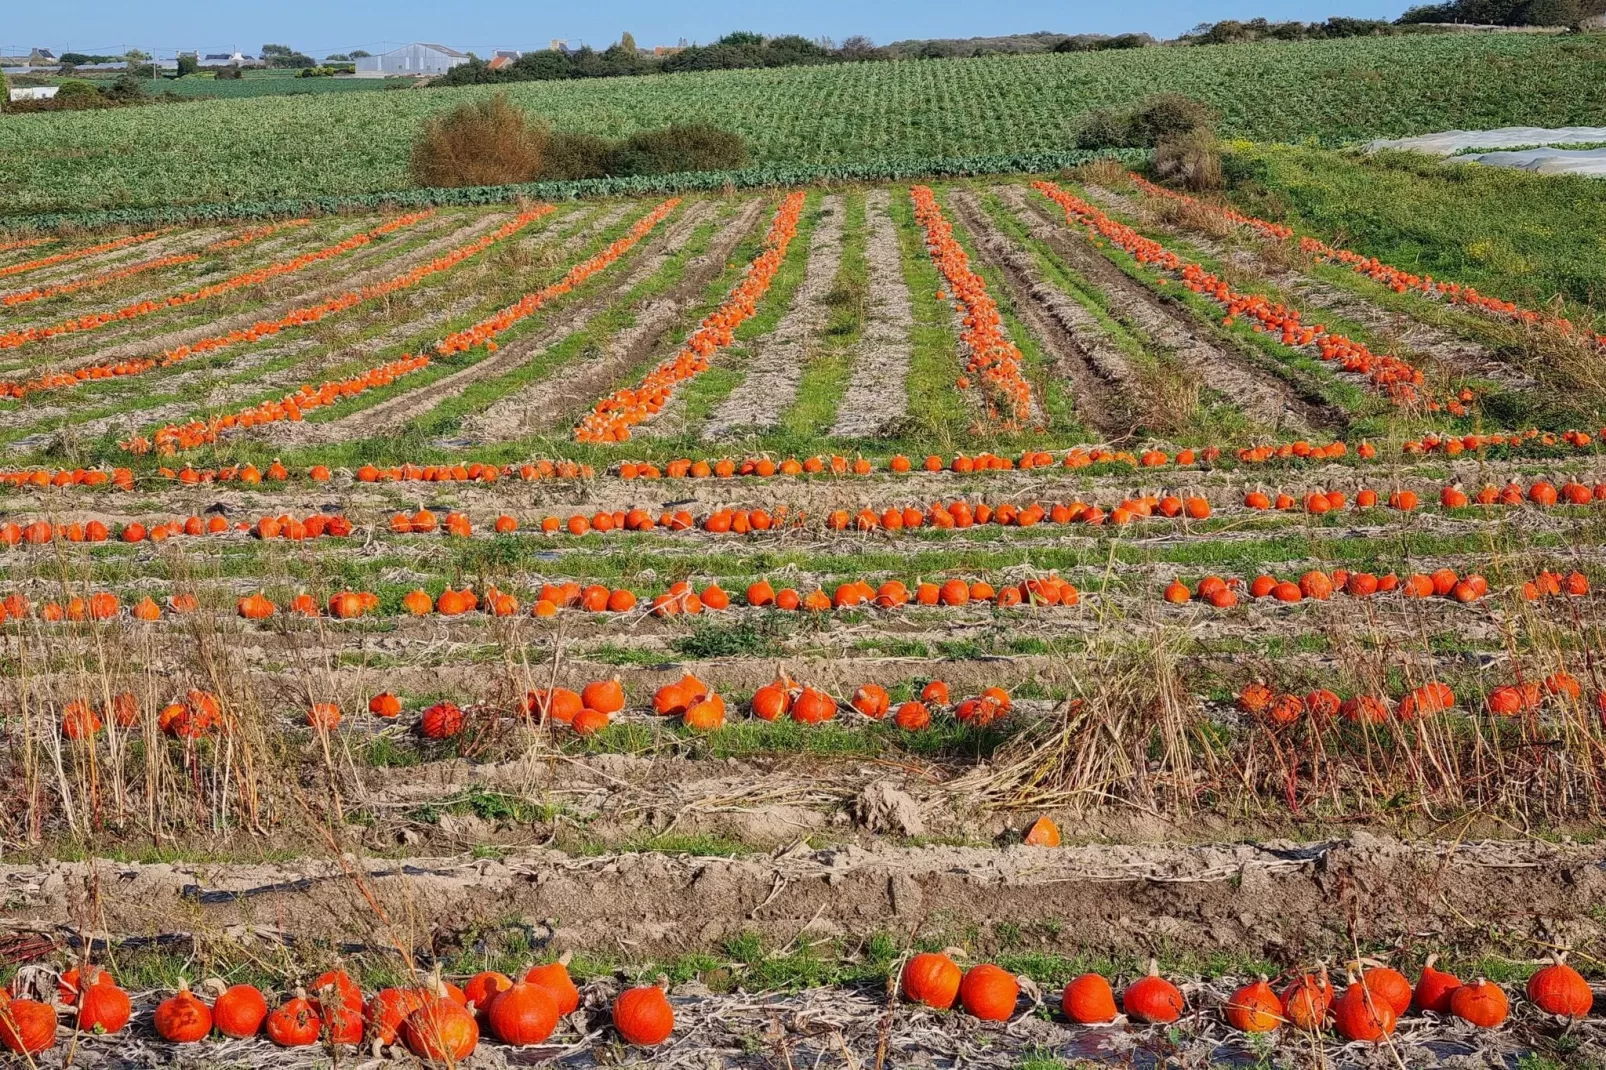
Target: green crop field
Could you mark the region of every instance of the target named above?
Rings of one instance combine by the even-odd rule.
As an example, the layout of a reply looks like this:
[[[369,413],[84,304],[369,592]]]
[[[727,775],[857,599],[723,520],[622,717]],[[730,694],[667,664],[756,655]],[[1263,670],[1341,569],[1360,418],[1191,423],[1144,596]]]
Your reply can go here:
[[[508,90],[518,102],[562,127],[616,135],[677,120],[704,120],[736,130],[750,140],[757,163],[830,163],[901,157],[942,157],[1065,149],[1089,108],[1126,104],[1161,90],[1180,90],[1208,100],[1221,112],[1223,134],[1260,140],[1334,143],[1366,137],[1517,123],[1559,125],[1597,120],[1606,106],[1606,44],[1585,38],[1443,36],[873,64],[516,85]],[[408,147],[423,118],[489,89],[473,88],[416,92],[335,93],[220,101],[99,113],[24,115],[0,122],[0,204],[16,212],[370,192],[405,188]],[[250,131],[248,152],[239,132]]]

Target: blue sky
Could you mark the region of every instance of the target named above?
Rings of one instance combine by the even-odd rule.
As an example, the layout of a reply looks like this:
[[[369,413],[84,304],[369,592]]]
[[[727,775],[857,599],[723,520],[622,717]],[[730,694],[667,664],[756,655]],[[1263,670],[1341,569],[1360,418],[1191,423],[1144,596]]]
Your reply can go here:
[[[1278,19],[1320,20],[1334,14],[1395,18],[1408,4],[1400,0],[1126,0],[1122,4],[1017,0],[812,0],[804,3],[743,0],[591,0],[579,3],[534,3],[505,0],[279,0],[63,0],[38,4],[12,0],[0,22],[0,52],[8,54],[34,46],[113,53],[132,46],[165,53],[191,49],[256,51],[265,42],[285,43],[316,56],[359,48],[377,51],[389,44],[425,39],[467,49],[544,47],[552,37],[605,46],[627,29],[643,47],[686,39],[706,42],[733,28],[834,38],[863,33],[882,43],[904,38],[957,37],[1051,30],[1110,33],[1137,30],[1172,37],[1201,21],[1262,16]]]

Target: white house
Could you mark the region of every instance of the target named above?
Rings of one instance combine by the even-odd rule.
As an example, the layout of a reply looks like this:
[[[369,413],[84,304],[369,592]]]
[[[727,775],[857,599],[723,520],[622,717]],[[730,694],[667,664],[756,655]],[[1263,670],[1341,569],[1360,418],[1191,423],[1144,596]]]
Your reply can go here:
[[[12,101],[35,100],[53,99],[59,91],[60,86],[39,86],[33,87],[10,88],[8,98]]]
[[[442,45],[430,43],[414,43],[375,56],[361,57],[356,60],[356,76],[361,77],[410,77],[442,75],[452,68],[470,61],[468,54]]]

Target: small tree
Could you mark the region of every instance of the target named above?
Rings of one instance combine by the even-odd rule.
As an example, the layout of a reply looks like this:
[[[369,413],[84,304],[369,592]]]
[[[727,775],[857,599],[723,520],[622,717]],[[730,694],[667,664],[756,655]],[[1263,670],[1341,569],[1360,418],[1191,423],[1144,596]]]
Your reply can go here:
[[[181,79],[198,71],[198,59],[194,54],[182,53],[177,57],[177,76]]]
[[[349,53],[349,58],[352,60],[363,58],[369,58],[372,54],[365,50],[358,49]]]
[[[428,120],[411,151],[411,168],[415,181],[425,187],[446,187],[499,185],[532,181],[541,172],[547,132],[544,126],[526,116],[501,92],[487,98],[462,104],[449,113]]]
[[[618,44],[619,50],[633,54],[639,51],[635,39],[631,33],[627,31],[621,34]]]

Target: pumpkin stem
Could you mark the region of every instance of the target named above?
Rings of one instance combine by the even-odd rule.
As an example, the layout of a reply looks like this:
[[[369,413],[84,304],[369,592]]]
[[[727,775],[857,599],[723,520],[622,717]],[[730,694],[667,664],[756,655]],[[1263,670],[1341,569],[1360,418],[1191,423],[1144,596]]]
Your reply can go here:
[[[181,976],[178,980],[175,991],[175,995],[181,995],[189,993],[191,991],[186,979]]]
[[[1151,956],[1148,965],[1148,976],[1155,977],[1159,976],[1157,957]]]
[[[1432,969],[1439,958],[1438,954],[1435,952],[1429,954],[1424,964],[1424,970]]]
[[[670,983],[669,977],[665,974],[660,973],[655,981],[655,986],[667,993]]]
[[[213,977],[206,979],[200,983],[200,990],[213,994],[214,1000],[222,996],[227,990],[227,984],[221,978]]]
[[[564,966],[566,970],[573,958],[573,950],[566,950],[561,954],[557,960],[557,964]]]

